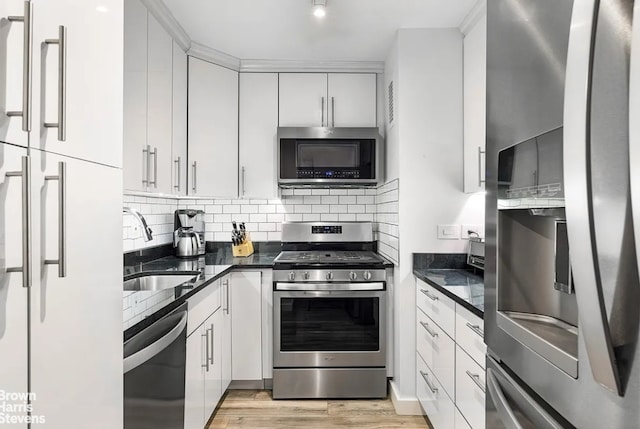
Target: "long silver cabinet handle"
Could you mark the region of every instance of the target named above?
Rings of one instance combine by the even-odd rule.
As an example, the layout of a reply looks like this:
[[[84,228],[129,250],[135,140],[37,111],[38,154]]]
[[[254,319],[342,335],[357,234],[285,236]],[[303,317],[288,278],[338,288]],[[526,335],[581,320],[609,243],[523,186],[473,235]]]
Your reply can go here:
[[[174,185],[174,188],[178,191],[180,191],[180,177],[181,161],[181,157],[177,157],[177,159],[173,161],[176,166],[176,177],[177,175],[176,185]]]
[[[209,360],[210,358],[210,364],[213,365],[215,364],[214,359],[214,351],[215,353],[214,344],[214,324],[212,323],[209,330],[211,333],[210,351],[210,355]]]
[[[437,301],[438,299],[438,297],[432,294],[427,290],[423,289],[420,289],[420,293],[421,292],[426,296],[433,301]]]
[[[24,12],[23,16],[9,16],[8,19],[11,22],[23,22],[23,82],[22,111],[9,111],[6,113],[8,117],[17,116],[22,116],[22,130],[26,132],[31,131],[31,68],[32,46],[32,20],[31,5],[30,1],[24,1]]]
[[[66,76],[67,72],[66,47],[67,32],[65,27],[61,25],[59,27],[59,35],[58,39],[46,39],[45,43],[49,45],[52,44],[57,44],[59,48],[59,53],[58,57],[59,61],[58,84],[58,121],[55,123],[45,123],[44,126],[48,128],[58,128],[58,141],[66,141]]]
[[[324,127],[324,116],[325,102],[325,98],[323,97],[321,97],[321,126]]]
[[[142,150],[143,156],[143,175],[142,182],[144,186],[148,186],[149,182],[149,157],[150,147],[149,145],[145,145]]]
[[[640,165],[640,121],[637,120],[640,114],[640,76],[637,75],[640,73],[640,1],[636,1],[634,4],[633,28],[631,50],[631,57],[629,79],[629,83],[630,87],[629,92],[629,142],[630,182],[636,249],[636,253],[638,260],[638,267],[640,270],[640,169],[636,166]]]
[[[482,155],[486,155],[486,151],[483,150],[482,147],[478,146],[478,186],[481,186],[485,181],[482,176]]]
[[[241,169],[241,188],[242,196],[246,195],[245,194],[245,168],[244,165]]]
[[[208,329],[204,332],[206,333],[201,334],[201,337],[204,337],[206,340],[206,344],[204,349],[205,357],[205,363],[201,364],[201,367],[206,369],[207,373],[209,370],[209,340]]]
[[[469,370],[466,370],[466,372],[467,376],[471,378],[472,380],[480,390],[484,393],[486,393],[486,391],[485,386],[481,383],[479,374],[472,374]]]
[[[22,156],[22,171],[6,172],[6,177],[22,177],[22,266],[18,267],[10,267],[6,268],[6,272],[22,272],[23,282],[23,287],[30,287],[32,283],[31,272],[31,220],[32,216],[31,211],[31,177],[30,158],[27,156]]]
[[[196,179],[197,173],[197,163],[195,160],[192,165],[192,189],[194,193],[197,192],[197,183]]]
[[[592,36],[595,29],[595,17],[597,13],[597,0],[583,0],[574,3],[568,47],[566,76],[572,76],[565,81],[564,107],[563,152],[564,167],[566,215],[571,262],[575,283],[580,289],[576,296],[579,309],[579,317],[591,369],[595,380],[610,391],[621,394],[621,385],[618,370],[613,351],[611,336],[603,298],[603,293],[596,267],[597,244],[592,231],[594,216],[590,190],[590,164],[588,142],[590,94],[592,75],[591,64],[593,48]]]
[[[157,147],[152,150],[149,150],[149,157],[153,157],[154,161],[153,162],[153,181],[148,182],[149,186],[153,185],[155,189],[156,187],[157,189],[157,168],[158,164],[157,160],[158,156],[158,151]]]
[[[479,336],[482,338],[484,338],[484,332],[480,327],[479,325],[473,325],[467,321],[466,326]]]
[[[335,97],[332,96],[331,98],[332,110],[332,127],[335,127]]]
[[[434,394],[438,392],[438,388],[434,387],[429,381],[427,377],[427,373],[420,371],[420,373],[425,382],[433,394],[434,392]]]
[[[427,323],[425,322],[419,321],[420,325],[434,338],[438,337],[438,333],[432,330],[431,329]]]
[[[45,259],[44,263],[47,265],[58,265],[58,277],[62,278],[66,277],[67,268],[66,247],[66,205],[66,164],[63,162],[58,162],[58,176],[45,176],[45,181],[58,181],[58,233],[59,237],[58,250],[59,257],[55,260],[49,260]]]
[[[227,313],[225,314],[229,314],[230,306],[229,302],[230,304],[229,292],[230,294],[229,285],[229,281],[228,279],[223,283],[226,289],[226,308],[222,309]]]

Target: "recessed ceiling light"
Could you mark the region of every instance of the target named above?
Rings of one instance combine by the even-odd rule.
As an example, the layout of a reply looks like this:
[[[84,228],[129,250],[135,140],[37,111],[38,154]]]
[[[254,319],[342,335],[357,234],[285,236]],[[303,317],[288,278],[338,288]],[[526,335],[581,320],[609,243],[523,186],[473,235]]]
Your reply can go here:
[[[313,8],[313,13],[316,17],[321,18],[325,17],[326,15],[326,0],[312,0]]]

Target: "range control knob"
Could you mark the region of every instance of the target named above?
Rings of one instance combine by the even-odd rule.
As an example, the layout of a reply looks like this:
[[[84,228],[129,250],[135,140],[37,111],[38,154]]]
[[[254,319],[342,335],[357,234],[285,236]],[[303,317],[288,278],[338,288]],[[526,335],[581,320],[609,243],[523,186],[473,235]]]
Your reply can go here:
[[[332,272],[327,272],[326,275],[326,279],[329,280],[333,280],[333,276],[334,277]]]
[[[308,280],[310,276],[309,273],[310,272],[305,271],[303,274],[303,276],[304,280]]]
[[[351,273],[350,271],[349,277],[351,281],[352,279],[352,281],[357,279],[357,273],[352,271]]]
[[[295,271],[294,273],[293,271],[289,273],[288,276],[289,281],[294,281],[295,279]]]
[[[372,278],[372,275],[370,271],[365,271],[363,275],[364,279],[368,281]]]

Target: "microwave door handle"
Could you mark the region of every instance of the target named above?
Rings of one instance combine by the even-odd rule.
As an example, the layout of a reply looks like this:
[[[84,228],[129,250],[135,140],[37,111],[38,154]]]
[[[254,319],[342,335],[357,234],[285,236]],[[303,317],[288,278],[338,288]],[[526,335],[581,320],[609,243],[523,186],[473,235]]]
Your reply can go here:
[[[565,92],[563,141],[566,215],[571,264],[577,289],[576,293],[581,327],[594,379],[608,390],[620,394],[621,386],[617,366],[615,362],[611,336],[603,298],[603,292],[597,265],[597,244],[593,232],[594,216],[589,184],[590,180],[588,149],[588,112],[590,104],[590,85],[592,77],[591,62],[594,45],[593,36],[597,6],[596,0],[585,0],[574,3],[572,15],[567,58],[566,76],[572,76],[565,83]]]
[[[636,253],[638,260],[638,268],[640,271],[640,169],[636,167],[640,164],[640,121],[636,120],[631,120],[631,118],[638,118],[640,114],[640,76],[637,75],[640,73],[640,1],[636,1],[634,4],[633,28],[631,50],[631,55],[629,79],[629,136],[630,186],[636,249]]]
[[[325,102],[325,96],[321,97],[321,127],[324,127],[324,120]]]

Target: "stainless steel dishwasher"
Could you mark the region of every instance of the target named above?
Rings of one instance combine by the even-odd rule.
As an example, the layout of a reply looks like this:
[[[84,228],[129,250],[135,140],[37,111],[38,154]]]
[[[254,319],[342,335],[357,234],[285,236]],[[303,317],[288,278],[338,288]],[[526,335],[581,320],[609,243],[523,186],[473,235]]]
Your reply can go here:
[[[186,331],[187,323],[187,302],[179,307],[124,343],[124,429],[182,429],[184,425],[185,390]]]

